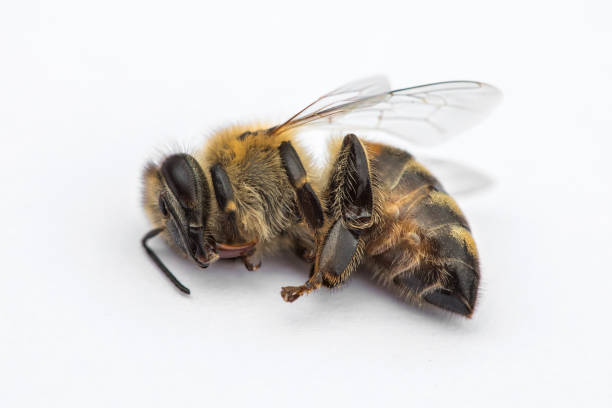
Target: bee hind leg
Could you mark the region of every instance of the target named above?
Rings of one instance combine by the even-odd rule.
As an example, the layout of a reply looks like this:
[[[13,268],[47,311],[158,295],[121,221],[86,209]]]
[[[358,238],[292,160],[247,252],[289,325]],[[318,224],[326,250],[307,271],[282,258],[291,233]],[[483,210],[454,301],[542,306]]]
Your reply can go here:
[[[282,287],[281,295],[285,301],[292,302],[301,296],[312,292],[323,286],[330,288],[337,287],[348,278],[361,262],[363,251],[363,241],[360,237],[360,231],[352,230],[345,227],[341,220],[336,220],[326,232],[315,258],[315,262],[312,267],[310,277],[304,285]]]
[[[328,218],[321,229],[315,235],[316,256],[311,275],[305,285],[282,288],[281,295],[285,301],[291,302],[303,295],[311,292],[324,285],[330,288],[339,287],[362,262],[364,245],[363,231],[372,225],[373,201],[369,161],[363,145],[355,135],[350,134],[345,137],[339,154],[332,171],[326,195],[328,199]]]

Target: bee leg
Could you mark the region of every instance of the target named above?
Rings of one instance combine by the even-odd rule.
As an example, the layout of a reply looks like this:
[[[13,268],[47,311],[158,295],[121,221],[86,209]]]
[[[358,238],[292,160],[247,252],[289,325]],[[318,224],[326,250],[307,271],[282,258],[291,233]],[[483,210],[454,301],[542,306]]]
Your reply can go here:
[[[330,288],[337,287],[349,277],[360,264],[363,256],[364,241],[361,236],[362,231],[347,228],[341,219],[327,221],[325,230],[322,235],[321,243],[318,248],[310,277],[304,285],[283,287],[280,294],[286,302],[292,302],[301,296],[310,293],[324,285]]]
[[[224,223],[223,223],[226,235],[232,238],[229,240],[239,242],[243,240],[240,236],[238,225],[236,203],[234,197],[234,191],[228,175],[225,169],[220,164],[216,164],[210,168],[210,173],[215,194],[216,199],[219,207],[225,215],[226,218]]]
[[[362,236],[365,229],[372,225],[374,208],[371,181],[369,160],[362,144],[355,135],[350,134],[345,137],[331,176],[328,188],[328,207],[330,216],[320,234],[316,234],[316,243],[317,253],[312,275],[304,285],[295,287],[282,287],[281,295],[285,301],[291,302],[303,295],[311,292],[324,285],[330,288],[337,287],[345,281],[360,264],[363,257],[364,240]]]
[[[295,190],[297,195],[297,201],[303,216],[306,222],[312,230],[318,230],[323,224],[324,219],[322,207],[319,200],[311,185],[308,181],[307,175],[302,163],[297,153],[289,141],[283,141],[279,147],[279,152],[283,166],[291,184]]]
[[[230,180],[225,170],[219,163],[210,168],[210,172],[216,199],[219,207],[224,213],[226,218],[224,223],[225,231],[228,237],[231,237],[231,241],[244,241],[238,228],[236,205],[234,197],[234,191]],[[262,261],[262,252],[259,244],[253,250],[241,256],[235,255],[243,260],[245,266],[249,271],[253,271],[261,267]]]
[[[303,260],[308,263],[313,263],[315,260],[315,256],[314,237],[312,232],[302,224],[299,224],[289,232],[290,245],[294,253]]]
[[[363,230],[372,226],[374,218],[374,203],[372,187],[372,179],[370,171],[370,162],[364,147],[360,140],[353,134],[349,134],[344,137],[341,149],[336,160],[327,189],[328,193],[327,205],[332,218],[341,218],[346,226],[352,230]]]
[[[254,271],[260,268],[262,263],[262,250],[259,245],[251,252],[243,256],[242,259],[246,268],[250,271]]]
[[[304,285],[298,286],[289,286],[281,288],[281,295],[283,299],[287,302],[292,302],[296,300],[303,295],[310,293],[318,289],[322,286],[322,281],[320,277],[315,273],[311,273],[311,277]]]

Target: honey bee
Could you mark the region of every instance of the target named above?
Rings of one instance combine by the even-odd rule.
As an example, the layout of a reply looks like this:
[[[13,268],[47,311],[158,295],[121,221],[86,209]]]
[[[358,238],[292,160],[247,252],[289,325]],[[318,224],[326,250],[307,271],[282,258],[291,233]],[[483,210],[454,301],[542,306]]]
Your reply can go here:
[[[203,268],[221,259],[241,258],[248,270],[260,268],[264,254],[281,250],[292,251],[311,265],[309,279],[301,286],[286,286],[281,289],[282,298],[289,303],[321,287],[335,288],[341,286],[360,265],[370,271],[379,284],[406,300],[419,305],[431,305],[468,317],[472,315],[476,302],[480,277],[478,252],[467,221],[457,204],[432,173],[409,153],[393,146],[368,141],[349,132],[342,140],[331,140],[329,162],[325,170],[319,172],[296,138],[298,131],[311,126],[323,126],[355,132],[384,132],[417,144],[433,145],[481,120],[499,100],[501,93],[490,85],[472,81],[452,81],[392,90],[385,77],[373,77],[347,84],[321,97],[278,126],[233,126],[217,131],[199,151],[168,155],[159,164],[149,163],[144,170],[143,207],[154,228],[141,239],[144,248],[153,261],[182,292],[190,293],[165,266],[146,242],[160,233],[171,247]]]

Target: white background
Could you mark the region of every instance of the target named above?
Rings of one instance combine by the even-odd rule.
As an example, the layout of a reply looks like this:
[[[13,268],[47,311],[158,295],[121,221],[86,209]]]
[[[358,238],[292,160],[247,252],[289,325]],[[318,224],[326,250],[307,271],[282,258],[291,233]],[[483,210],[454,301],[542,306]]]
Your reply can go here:
[[[0,406],[35,406],[285,406],[534,406],[538,405],[608,407],[612,404],[612,361],[610,324],[612,169],[612,31],[608,1],[444,1],[345,3],[306,1],[296,3],[172,1],[23,1],[3,2],[0,8],[1,261],[0,310]],[[304,282],[308,268],[293,256],[265,259],[262,269],[250,274],[238,263],[224,263],[202,271],[171,253],[160,240],[152,244],[193,295],[181,296],[146,257],[138,241],[149,228],[140,206],[140,175],[146,161],[175,146],[199,146],[213,128],[239,120],[281,120],[320,94],[347,81],[376,73],[387,74],[396,88],[453,78],[488,81],[504,91],[505,101],[485,123],[431,152],[468,163],[487,172],[497,183],[488,193],[458,199],[472,225],[482,258],[482,291],[473,320],[419,310],[397,300],[363,276],[355,276],[347,287],[335,293],[324,290],[288,305],[280,299],[280,286]],[[323,138],[305,142],[315,152],[323,152]]]

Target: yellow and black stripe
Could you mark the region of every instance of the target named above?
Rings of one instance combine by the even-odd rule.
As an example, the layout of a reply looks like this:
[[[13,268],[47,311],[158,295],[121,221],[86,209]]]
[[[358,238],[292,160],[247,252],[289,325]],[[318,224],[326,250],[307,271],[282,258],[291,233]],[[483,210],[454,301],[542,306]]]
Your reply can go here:
[[[446,193],[439,181],[409,153],[386,145],[367,143],[377,177],[383,182],[383,188],[386,194],[383,207],[395,209],[385,214],[378,228],[372,231],[368,247],[372,249],[372,253],[366,263],[374,267],[374,271],[380,282],[405,298],[414,300],[418,303],[428,303],[467,316],[472,314],[475,305],[480,275],[476,246],[466,219],[454,199]],[[384,248],[381,252],[372,248]]]

